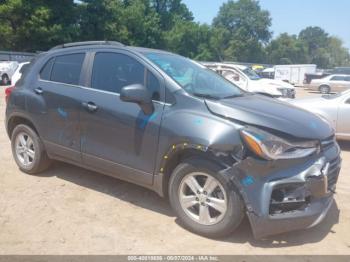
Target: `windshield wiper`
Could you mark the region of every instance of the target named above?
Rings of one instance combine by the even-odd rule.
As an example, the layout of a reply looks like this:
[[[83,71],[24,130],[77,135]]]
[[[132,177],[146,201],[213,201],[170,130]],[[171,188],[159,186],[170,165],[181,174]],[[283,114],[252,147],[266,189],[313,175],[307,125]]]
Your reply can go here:
[[[219,97],[208,94],[202,93],[193,93],[193,95],[198,97],[210,99],[218,100],[221,98]]]

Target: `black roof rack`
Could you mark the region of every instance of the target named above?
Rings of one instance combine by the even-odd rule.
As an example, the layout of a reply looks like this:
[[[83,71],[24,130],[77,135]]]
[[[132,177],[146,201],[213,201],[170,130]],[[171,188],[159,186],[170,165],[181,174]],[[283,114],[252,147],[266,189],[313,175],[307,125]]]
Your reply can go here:
[[[114,41],[86,41],[82,42],[77,42],[67,43],[59,45],[58,45],[50,49],[50,50],[54,50],[63,48],[76,47],[81,46],[98,45],[105,45],[118,46],[120,47],[125,46],[122,43]]]

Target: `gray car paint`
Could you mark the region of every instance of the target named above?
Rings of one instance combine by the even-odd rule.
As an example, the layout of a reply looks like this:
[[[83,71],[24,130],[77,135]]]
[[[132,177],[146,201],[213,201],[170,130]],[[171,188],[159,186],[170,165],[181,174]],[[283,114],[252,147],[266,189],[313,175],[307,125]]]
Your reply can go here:
[[[305,182],[305,177],[299,177],[320,158],[324,157],[329,161],[339,158],[339,149],[336,143],[326,150],[302,159],[270,161],[262,160],[252,156],[244,157],[246,149],[238,131],[248,125],[258,126],[278,131],[282,135],[291,136],[301,139],[321,140],[333,136],[333,131],[323,120],[305,111],[275,100],[255,95],[251,95],[219,101],[213,101],[195,97],[185,92],[161,70],[141,54],[148,49],[102,46],[95,46],[58,49],[39,55],[13,90],[6,111],[6,123],[9,136],[17,117],[21,117],[31,122],[44,142],[50,158],[61,160],[142,185],[164,195],[167,191],[167,182],[176,159],[191,155],[201,156],[222,166],[223,173],[232,179],[232,188],[238,189],[246,205],[247,213],[256,237],[263,237],[270,234],[311,226],[323,216],[332,198],[331,194],[324,200],[317,200],[302,214],[294,213],[282,218],[270,217],[267,210],[273,181],[283,182],[298,179]],[[92,90],[89,81],[92,68],[93,54],[99,51],[124,52],[133,57],[157,74],[163,82],[163,94],[167,93],[167,97],[163,97],[161,102],[155,102],[155,111],[157,117],[150,120],[142,130],[136,126],[142,110],[135,104],[126,104],[119,100],[118,95]],[[56,55],[83,51],[87,53],[79,85],[72,86],[38,79],[39,71],[49,58]],[[98,114],[86,112],[81,103],[85,102],[92,102],[102,108]],[[38,87],[42,88],[43,94],[39,94],[34,91]],[[249,178],[250,184],[244,182]]]

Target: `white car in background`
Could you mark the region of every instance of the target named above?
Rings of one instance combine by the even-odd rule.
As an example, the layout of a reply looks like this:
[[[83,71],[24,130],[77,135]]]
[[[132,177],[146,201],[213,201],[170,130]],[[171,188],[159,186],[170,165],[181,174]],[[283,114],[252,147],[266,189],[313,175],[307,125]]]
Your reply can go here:
[[[336,138],[343,140],[350,140],[350,90],[341,93],[330,95],[325,95],[321,97],[315,98],[307,98],[303,99],[291,100],[289,102],[296,106],[303,108],[314,113],[318,115],[330,124],[336,131]]]
[[[4,62],[0,62],[0,80],[2,85],[9,85],[11,82],[12,77],[16,70],[18,66],[18,62],[14,61],[2,61]]]
[[[19,79],[20,79],[22,74],[22,70],[24,67],[24,66],[29,64],[31,62],[22,62],[24,63],[20,63],[17,68],[15,72],[12,77],[11,82],[12,85],[15,85]]]
[[[263,94],[274,97],[295,98],[295,87],[290,84],[280,80],[270,79],[261,78],[257,73],[248,66],[240,65],[225,63],[201,63],[210,69],[215,71],[223,76],[228,80],[235,84],[245,91]]]
[[[310,83],[307,87],[311,90],[318,91],[324,94],[327,94],[333,92],[340,92],[348,90],[350,90],[350,75],[331,75],[318,79],[312,79]]]

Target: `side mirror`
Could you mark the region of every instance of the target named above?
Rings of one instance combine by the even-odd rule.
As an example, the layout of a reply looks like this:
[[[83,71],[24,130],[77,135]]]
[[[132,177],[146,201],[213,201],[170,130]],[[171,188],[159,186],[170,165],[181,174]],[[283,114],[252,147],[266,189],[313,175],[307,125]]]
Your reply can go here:
[[[125,102],[137,103],[141,108],[146,115],[152,114],[154,110],[154,108],[151,95],[149,91],[143,85],[139,84],[135,84],[127,86],[126,86],[121,89],[120,95],[120,99]]]

